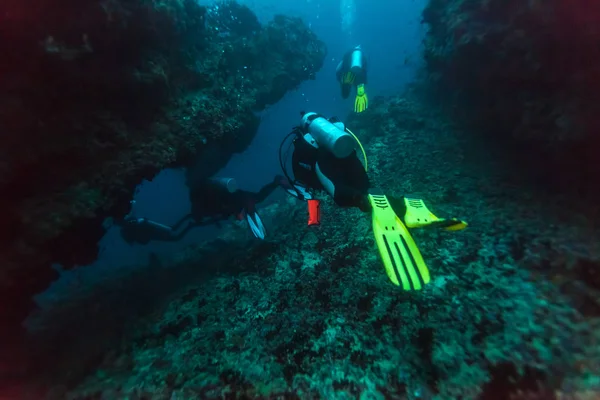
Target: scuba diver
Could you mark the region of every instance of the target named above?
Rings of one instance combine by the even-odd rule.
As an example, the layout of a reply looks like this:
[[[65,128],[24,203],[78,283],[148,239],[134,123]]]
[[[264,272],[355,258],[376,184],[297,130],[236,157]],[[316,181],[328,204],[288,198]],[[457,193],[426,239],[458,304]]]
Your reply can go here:
[[[121,228],[121,235],[127,243],[134,243],[147,244],[150,240],[169,241],[178,241],[193,227],[215,224],[232,216],[236,216],[238,220],[246,219],[252,233],[257,239],[265,240],[266,231],[261,219],[256,210],[256,205],[264,200],[278,187],[283,183],[284,177],[276,176],[272,182],[264,186],[257,192],[238,190],[236,181],[232,178],[218,178],[204,179],[194,184],[190,188],[191,213],[184,216],[172,226],[167,225],[144,218],[136,218],[130,217],[117,223]]]
[[[290,184],[286,189],[293,196],[309,202],[309,225],[319,224],[320,211],[312,192],[322,189],[331,196],[336,204],[342,207],[357,207],[364,212],[371,212],[374,235],[388,278],[397,286],[401,285],[404,290],[419,290],[430,281],[430,274],[421,254],[407,228],[437,227],[450,231],[465,229],[467,223],[455,218],[447,219],[439,218],[429,211],[422,199],[405,196],[397,197],[387,195],[380,190],[372,188],[367,172],[367,159],[364,150],[357,137],[336,118],[327,119],[321,115],[312,112],[302,114],[302,123],[283,139],[280,148],[280,162],[283,172]],[[292,162],[293,180],[286,170],[287,155],[293,145]],[[294,137],[286,155],[282,155],[283,146],[292,135]],[[364,162],[358,158],[356,150],[357,144],[363,154]]]
[[[366,110],[368,106],[368,98],[365,91],[365,85],[367,82],[367,60],[360,46],[357,46],[344,54],[343,58],[338,65],[336,69],[336,78],[340,84],[343,98],[348,98],[352,87],[356,86],[356,95],[354,109],[355,112],[360,113]]]

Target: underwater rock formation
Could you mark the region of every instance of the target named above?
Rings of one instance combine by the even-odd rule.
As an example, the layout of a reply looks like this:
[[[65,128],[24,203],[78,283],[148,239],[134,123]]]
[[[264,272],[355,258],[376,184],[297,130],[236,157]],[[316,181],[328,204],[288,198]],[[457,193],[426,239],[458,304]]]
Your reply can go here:
[[[434,213],[466,218],[471,226],[459,234],[427,229],[412,232],[430,269],[433,281],[420,292],[402,292],[388,281],[373,241],[370,215],[357,210],[338,208],[329,198],[322,198],[322,226],[306,227],[306,205],[292,198],[260,209],[269,233],[267,242],[254,242],[243,223],[236,222],[215,241],[190,248],[162,266],[157,263],[110,277],[105,282],[57,302],[31,320],[42,340],[38,365],[51,362],[54,398],[215,399],[227,398],[368,399],[550,399],[560,393],[572,395],[596,388],[600,359],[597,344],[600,337],[600,281],[592,274],[600,265],[600,233],[581,211],[598,209],[584,203],[568,211],[561,205],[573,201],[568,196],[543,194],[528,186],[519,170],[507,168],[502,155],[482,151],[485,141],[476,142],[429,106],[411,98],[373,99],[369,111],[349,118],[347,124],[363,142],[369,159],[369,174],[375,185],[394,195],[409,194],[424,198]]]
[[[572,188],[574,182],[592,191],[589,182],[597,179],[600,163],[596,153],[600,140],[600,78],[600,55],[597,44],[600,39],[600,4],[592,0],[577,1],[557,0],[506,1],[502,0],[430,0],[423,14],[423,21],[429,28],[425,42],[425,58],[430,79],[439,90],[436,96],[444,101],[452,114],[464,123],[472,124],[495,145],[494,138],[507,139],[514,146],[506,150],[521,154],[516,161],[527,165],[528,169],[535,168],[553,185]]]
[[[259,122],[254,113],[278,101],[285,93],[309,78],[321,67],[326,51],[325,46],[300,20],[279,16],[263,27],[247,7],[228,1],[206,8],[191,0],[65,1],[58,8],[54,1],[38,0],[27,2],[9,0],[0,5],[0,18],[3,34],[0,46],[3,58],[0,68],[0,123],[5,131],[0,137],[0,220],[0,325],[9,319],[17,323],[27,312],[31,295],[44,289],[53,277],[52,262],[62,263],[66,268],[91,262],[97,255],[97,243],[104,231],[102,221],[108,216],[121,217],[127,214],[135,186],[164,168],[185,165],[205,154],[220,154],[218,161],[203,165],[206,175],[213,173],[225,164],[232,153],[242,151],[252,139]]]

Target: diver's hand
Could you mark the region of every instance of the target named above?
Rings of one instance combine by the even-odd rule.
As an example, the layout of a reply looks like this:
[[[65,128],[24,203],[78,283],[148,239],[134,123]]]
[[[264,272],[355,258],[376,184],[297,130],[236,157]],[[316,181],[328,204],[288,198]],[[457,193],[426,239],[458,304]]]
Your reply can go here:
[[[273,183],[274,183],[280,186],[285,189],[291,189],[292,187],[291,183],[288,180],[288,179],[283,176],[279,175],[276,175],[274,178]]]
[[[282,184],[287,181],[286,180],[284,176],[280,175],[276,175],[273,179],[274,184],[275,183]]]

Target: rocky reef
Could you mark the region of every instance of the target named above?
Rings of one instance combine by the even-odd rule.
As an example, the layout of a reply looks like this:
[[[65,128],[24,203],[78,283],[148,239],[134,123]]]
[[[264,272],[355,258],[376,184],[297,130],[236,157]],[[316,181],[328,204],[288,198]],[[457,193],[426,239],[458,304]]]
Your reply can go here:
[[[475,140],[429,105],[410,96],[373,100],[369,111],[349,118],[347,124],[363,142],[367,152],[370,175],[376,185],[393,195],[411,194],[425,199],[432,211],[441,216],[455,216],[467,219],[471,227],[457,234],[433,230],[412,230],[432,274],[432,282],[420,292],[402,292],[387,280],[372,237],[370,216],[357,210],[337,208],[329,198],[321,198],[323,215],[321,227],[306,227],[306,205],[292,198],[260,209],[269,233],[267,242],[254,242],[243,223],[234,222],[215,241],[194,246],[163,265],[155,260],[137,269],[126,268],[97,284],[75,289],[31,318],[32,333],[40,338],[36,362],[51,385],[50,399],[220,399],[224,398],[351,399],[536,399],[575,398],[599,390],[600,286],[597,272],[600,266],[600,232],[584,211],[597,212],[598,206],[531,186],[505,153],[485,150],[488,142]]]
[[[430,0],[423,14],[423,21],[429,28],[425,43],[425,58],[430,80],[436,88],[436,97],[443,101],[451,115],[476,128],[478,134],[484,135],[496,145],[509,145],[506,151],[514,153],[516,162],[528,169],[537,169],[538,179],[545,179],[549,185],[570,190],[577,186],[577,190],[598,191],[590,182],[597,180],[600,164],[596,153],[600,139],[600,123],[597,117],[600,111],[600,55],[597,44],[600,37],[600,4],[594,1],[540,0],[520,1],[488,0]]]
[[[2,65],[0,69],[0,124],[5,129],[0,138],[0,190],[2,196],[0,240],[0,325],[16,326],[29,310],[31,295],[44,289],[55,276],[50,263],[61,263],[67,268],[92,262],[97,254],[97,242],[104,232],[102,221],[107,217],[123,217],[128,211],[135,186],[145,178],[150,179],[163,168],[186,165],[195,160],[211,160],[200,164],[202,172],[209,176],[225,164],[232,153],[242,151],[252,139],[259,122],[255,112],[279,100],[285,93],[309,78],[321,67],[326,51],[324,44],[298,19],[278,16],[263,27],[247,7],[228,1],[206,8],[191,0],[67,0],[60,5],[48,0],[26,2],[7,0],[0,7]]]

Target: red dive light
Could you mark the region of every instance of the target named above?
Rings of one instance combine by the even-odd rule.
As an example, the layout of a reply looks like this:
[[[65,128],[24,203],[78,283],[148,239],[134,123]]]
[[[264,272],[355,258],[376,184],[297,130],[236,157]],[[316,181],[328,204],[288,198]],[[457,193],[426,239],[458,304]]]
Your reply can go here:
[[[308,207],[308,211],[309,215],[308,220],[308,226],[316,226],[320,225],[321,214],[320,207],[320,201],[315,199],[309,199],[308,201],[307,199]]]

